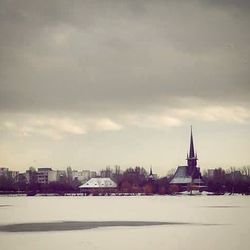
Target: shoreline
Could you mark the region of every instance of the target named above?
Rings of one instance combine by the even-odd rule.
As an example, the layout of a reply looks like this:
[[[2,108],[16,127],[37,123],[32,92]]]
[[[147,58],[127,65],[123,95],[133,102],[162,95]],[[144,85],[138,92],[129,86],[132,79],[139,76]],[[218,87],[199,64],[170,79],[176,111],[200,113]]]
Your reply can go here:
[[[230,193],[219,194],[215,193],[206,193],[194,194],[186,193],[166,194],[162,195],[158,194],[151,194],[137,193],[139,194],[133,193],[121,193],[105,194],[87,195],[84,193],[66,193],[62,194],[54,193],[38,193],[34,195],[30,195],[26,193],[21,193],[23,194],[17,193],[11,193],[7,194],[0,194],[0,197],[60,197],[105,197],[110,197],[108,196],[115,197],[134,196],[249,196],[250,194]]]

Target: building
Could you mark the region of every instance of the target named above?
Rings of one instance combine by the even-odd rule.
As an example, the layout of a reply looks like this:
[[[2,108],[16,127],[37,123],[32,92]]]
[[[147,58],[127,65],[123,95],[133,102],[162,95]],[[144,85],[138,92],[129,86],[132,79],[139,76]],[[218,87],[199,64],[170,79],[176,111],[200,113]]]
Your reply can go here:
[[[28,184],[32,184],[37,183],[37,173],[35,168],[34,167],[30,167],[28,171],[27,169],[25,173],[26,179],[26,183]]]
[[[79,171],[78,174],[78,180],[83,183],[89,180],[90,178],[90,171],[88,170],[81,170],[83,171]]]
[[[97,176],[97,172],[95,171],[90,171],[90,178],[96,178]]]
[[[150,167],[150,171],[148,177],[149,180],[156,180],[157,179],[157,175],[155,174],[153,174],[152,167]]]
[[[105,170],[101,170],[100,173],[100,177],[105,178],[112,178],[113,174],[113,172],[110,167],[106,167],[106,169]]]
[[[48,184],[48,181],[49,171],[53,171],[52,170],[51,168],[38,168],[37,175],[37,182],[40,184]]]
[[[66,171],[62,170],[53,170],[50,168],[38,168],[37,175],[37,182],[40,184],[47,184],[53,182],[59,181],[63,181],[66,177]]]
[[[177,185],[179,190],[182,191],[187,190],[190,186],[197,187],[204,184],[200,171],[200,169],[197,165],[197,153],[195,153],[194,146],[193,138],[192,127],[191,128],[190,145],[189,152],[187,155],[187,165],[185,166],[178,166],[178,167],[171,181],[170,180],[170,185]]]
[[[77,170],[73,170],[72,169],[71,174],[72,181],[77,180],[78,180],[78,171]]]
[[[6,178],[9,170],[10,169],[3,167],[1,167],[0,170],[0,176],[5,176]]]
[[[117,188],[117,184],[112,180],[109,178],[91,178],[91,179],[79,187],[81,192],[91,194],[89,193],[96,194],[103,194],[115,192]]]
[[[78,170],[73,170],[72,173],[72,180],[77,180],[82,183],[84,183],[90,179],[90,173],[92,173],[88,170],[76,171]]]
[[[56,180],[52,180],[55,181],[65,181],[67,177],[66,171],[64,170],[57,170],[52,172],[56,172],[55,177],[56,175]],[[49,180],[50,182],[50,179]]]
[[[58,179],[58,171],[53,170],[50,170],[49,172],[48,170],[47,177],[48,175],[48,179],[47,183],[56,182]]]
[[[19,171],[8,171],[8,177],[14,181],[15,182],[17,182],[19,174]]]

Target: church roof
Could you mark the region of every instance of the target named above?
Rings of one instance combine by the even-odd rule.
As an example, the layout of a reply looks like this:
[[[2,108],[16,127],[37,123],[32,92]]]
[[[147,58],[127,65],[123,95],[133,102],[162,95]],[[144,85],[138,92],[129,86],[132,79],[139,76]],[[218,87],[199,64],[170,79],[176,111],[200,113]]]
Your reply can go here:
[[[170,184],[187,184],[192,182],[192,180],[191,176],[187,174],[187,166],[179,166],[177,169],[173,178],[170,182]]]
[[[170,183],[171,184],[188,184],[192,182],[192,181],[191,177],[176,177],[172,179]]]
[[[170,184],[192,184],[190,183],[196,184],[200,184],[204,183],[202,179],[198,178],[194,178],[192,181],[192,177],[187,173],[188,166],[179,166],[177,169],[175,174],[173,178],[170,182]]]
[[[114,181],[109,178],[91,178],[91,179],[79,187],[80,188],[116,188],[117,186],[117,185]]]
[[[193,179],[193,184],[204,184],[204,181],[200,178],[197,178]]]

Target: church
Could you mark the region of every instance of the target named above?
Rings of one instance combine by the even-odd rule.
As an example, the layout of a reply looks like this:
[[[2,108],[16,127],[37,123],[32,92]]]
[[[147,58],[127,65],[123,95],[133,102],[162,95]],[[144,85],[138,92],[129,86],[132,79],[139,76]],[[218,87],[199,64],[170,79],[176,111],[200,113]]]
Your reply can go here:
[[[188,188],[192,186],[194,188],[196,187],[197,189],[202,185],[204,184],[200,171],[200,169],[197,165],[197,154],[194,149],[193,135],[192,128],[191,126],[190,146],[189,151],[187,155],[187,165],[185,166],[178,166],[178,167],[171,181],[170,180],[170,185],[177,185],[180,191],[184,191],[188,190]]]

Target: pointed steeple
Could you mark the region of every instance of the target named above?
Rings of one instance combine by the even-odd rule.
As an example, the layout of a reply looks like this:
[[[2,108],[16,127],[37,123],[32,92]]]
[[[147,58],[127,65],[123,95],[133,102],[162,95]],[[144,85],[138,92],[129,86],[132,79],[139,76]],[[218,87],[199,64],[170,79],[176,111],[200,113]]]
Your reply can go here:
[[[195,157],[194,149],[193,136],[192,129],[192,125],[191,127],[191,132],[190,143],[189,158],[191,158]]]
[[[187,163],[189,170],[190,173],[192,173],[196,167],[197,165],[197,155],[194,150],[193,134],[192,129],[192,125],[191,127],[190,144],[189,152],[188,155],[187,159]]]
[[[152,172],[152,165],[150,168],[150,174],[148,175],[152,176],[153,175]]]

